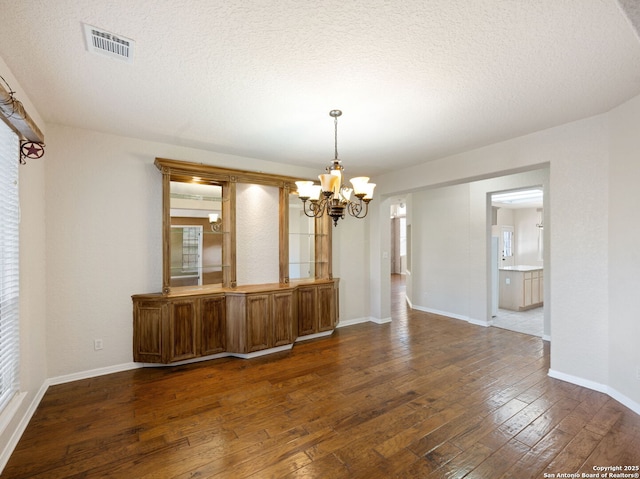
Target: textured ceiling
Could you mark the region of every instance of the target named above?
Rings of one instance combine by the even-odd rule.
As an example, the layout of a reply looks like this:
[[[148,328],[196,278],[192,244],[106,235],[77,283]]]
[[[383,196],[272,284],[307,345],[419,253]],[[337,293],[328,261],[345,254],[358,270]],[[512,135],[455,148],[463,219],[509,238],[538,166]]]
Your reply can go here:
[[[46,121],[117,134],[293,164],[324,167],[333,156],[333,122],[327,113],[332,109],[343,109],[338,132],[339,152],[348,175],[368,173],[374,175],[604,112],[640,93],[640,41],[632,23],[639,18],[636,0],[597,0],[369,0],[365,1],[237,0],[111,0],[103,3],[92,0],[0,0],[0,54]],[[83,22],[135,40],[136,47],[133,65],[88,52],[83,41]]]

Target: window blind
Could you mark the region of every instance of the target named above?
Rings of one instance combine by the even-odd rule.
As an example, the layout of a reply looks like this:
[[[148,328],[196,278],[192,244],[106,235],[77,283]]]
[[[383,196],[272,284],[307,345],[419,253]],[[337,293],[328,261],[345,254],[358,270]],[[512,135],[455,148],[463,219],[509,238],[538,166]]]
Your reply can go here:
[[[4,122],[0,120],[0,410],[1,412],[19,389],[18,377],[19,355],[19,207],[18,182],[18,167],[19,141],[17,136]]]

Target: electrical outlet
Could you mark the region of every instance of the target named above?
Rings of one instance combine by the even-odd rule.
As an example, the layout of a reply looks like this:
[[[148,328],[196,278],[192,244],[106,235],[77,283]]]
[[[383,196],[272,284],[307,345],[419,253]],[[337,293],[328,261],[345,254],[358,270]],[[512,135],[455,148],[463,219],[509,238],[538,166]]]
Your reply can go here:
[[[103,348],[103,340],[101,339],[95,339],[94,342],[94,349],[95,351],[102,350]]]
[[[639,382],[640,380],[640,366],[638,366],[636,372],[636,378]]]

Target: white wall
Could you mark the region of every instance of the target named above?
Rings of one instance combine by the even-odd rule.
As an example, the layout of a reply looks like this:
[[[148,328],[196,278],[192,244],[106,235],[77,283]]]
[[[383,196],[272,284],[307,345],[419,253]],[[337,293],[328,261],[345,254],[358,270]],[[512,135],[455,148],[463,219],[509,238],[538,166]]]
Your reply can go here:
[[[580,378],[600,386],[608,384],[608,268],[607,227],[609,182],[608,178],[607,117],[602,116],[558,128],[558,134],[567,134],[566,141],[556,136],[550,146],[555,150],[551,162],[550,185],[551,209],[550,250],[551,276],[551,368],[553,374],[569,378]]]
[[[376,196],[376,201],[371,201],[369,216],[364,233],[369,235],[370,241],[368,247],[368,252],[369,269],[366,276],[362,276],[363,283],[368,283],[371,321],[382,323],[391,321],[390,281],[391,269],[389,256],[391,251],[390,240],[391,236],[389,222],[391,199],[382,195]],[[353,235],[350,240],[356,247],[360,236]]]
[[[640,96],[611,112],[611,156],[609,172],[610,181],[608,218],[609,244],[608,250],[609,262],[609,281],[608,285],[609,297],[609,359],[608,363],[609,385],[624,396],[635,399],[640,402],[640,363],[640,317],[640,226],[638,213],[640,202],[640,135]],[[593,344],[594,349],[601,346]]]
[[[333,242],[333,276],[340,279],[340,296],[339,300],[340,316],[340,326],[356,322],[367,321],[371,320],[370,287],[369,234],[368,236],[370,216],[363,219],[354,219],[347,214],[346,218],[339,221],[337,226],[332,226]]]
[[[527,265],[542,266],[543,263],[540,257],[539,244],[539,235],[544,233],[536,225],[541,223],[541,212],[536,208],[522,208],[513,210],[514,216],[515,242],[516,247],[515,250],[516,264]]]
[[[540,232],[536,224],[542,223],[541,214],[537,208],[513,208],[499,207],[497,214],[497,226],[513,226],[514,230],[514,265],[525,265],[542,266],[543,262],[539,255],[539,236]]]
[[[500,207],[497,212],[497,221],[496,226],[514,226],[515,221],[514,214],[514,209]]]
[[[469,256],[469,186],[462,185],[426,190],[412,194],[412,256],[411,295],[410,300],[414,308],[466,319],[469,314],[469,276],[468,272]]]
[[[545,299],[550,298],[545,313],[550,315],[551,351],[551,375],[603,390],[608,390],[610,365],[616,363],[623,353],[615,350],[615,337],[610,348],[608,232],[610,227],[608,221],[610,191],[618,188],[623,172],[615,176],[609,185],[609,113],[408,168],[376,178],[381,195],[389,195],[505,175],[549,163],[549,186],[545,194],[545,247],[551,263],[545,262]],[[488,244],[470,243],[470,268],[469,315],[471,319],[482,318],[488,310],[486,288],[488,277],[480,278],[485,272],[488,255],[483,259],[474,252],[484,249],[488,252]],[[616,143],[620,150],[618,161],[621,169],[630,162],[638,143],[630,139],[633,130],[628,128],[619,133]],[[480,196],[470,195],[470,234],[473,239],[482,237],[479,211],[485,208]],[[637,105],[638,99],[634,99],[627,108],[616,113],[617,121],[637,126],[640,115]],[[623,336],[635,331],[628,320],[615,320],[612,332]],[[634,285],[626,282],[616,284],[621,290],[616,296],[635,296]],[[640,396],[636,388],[628,387],[622,388],[635,406],[640,408]],[[622,275],[625,270],[621,259],[615,263],[616,273]],[[631,300],[627,299],[616,311],[627,310]],[[623,191],[630,191],[632,182],[623,181]],[[631,353],[636,364],[640,363],[636,353]],[[627,366],[626,382],[630,380]],[[417,274],[413,265],[411,274]],[[632,263],[636,270],[639,264]]]
[[[152,144],[81,130],[50,125],[46,163],[47,207],[47,296],[48,376],[52,377],[132,362],[131,341],[127,339],[132,333],[131,294],[160,291],[162,274],[161,175],[154,165],[154,150],[161,154],[166,152]],[[94,351],[93,339],[103,339],[104,348],[100,351]]]

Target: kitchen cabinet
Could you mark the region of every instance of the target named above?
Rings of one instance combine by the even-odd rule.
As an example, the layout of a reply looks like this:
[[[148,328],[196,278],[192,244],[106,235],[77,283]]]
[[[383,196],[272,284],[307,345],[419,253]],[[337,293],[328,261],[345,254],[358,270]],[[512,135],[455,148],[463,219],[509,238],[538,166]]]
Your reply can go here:
[[[529,266],[514,266],[499,269],[499,308],[516,311],[522,311],[543,306],[544,289],[543,284],[543,269],[539,267]]]

